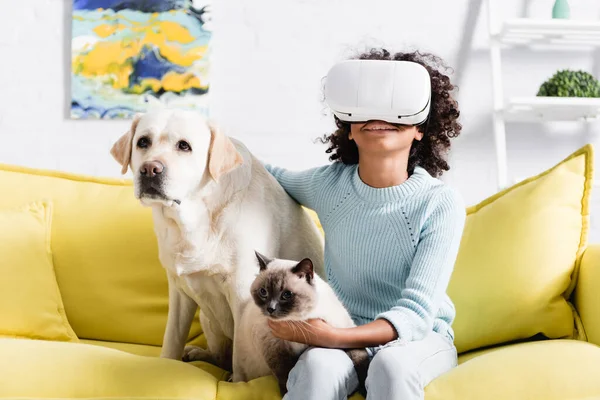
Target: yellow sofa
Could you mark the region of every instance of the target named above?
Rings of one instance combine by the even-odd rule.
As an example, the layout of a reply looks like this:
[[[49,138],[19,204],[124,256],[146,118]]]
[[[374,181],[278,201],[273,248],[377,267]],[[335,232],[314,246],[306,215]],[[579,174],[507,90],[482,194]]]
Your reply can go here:
[[[0,303],[0,349],[0,398],[193,399],[280,399],[275,379],[267,376],[247,383],[229,383],[227,372],[202,362],[187,363],[158,358],[167,314],[167,282],[159,262],[150,211],[134,200],[131,181],[90,177],[0,165],[0,225],[0,237],[12,241],[10,246],[0,248]],[[469,208],[465,232],[449,292],[457,308],[456,341],[460,354],[458,367],[432,382],[426,389],[426,399],[600,399],[600,245],[587,245],[589,199],[592,176],[592,147],[586,146],[549,170]],[[40,250],[29,252],[17,250],[20,242],[34,236],[39,232]],[[188,342],[203,344],[202,328],[195,321]],[[37,274],[38,262],[47,274],[51,269],[56,276],[33,282],[30,277]],[[21,304],[9,304],[5,297],[29,293]],[[8,274],[14,278],[10,283],[1,284]],[[40,287],[55,284],[57,289]],[[47,310],[35,313],[37,306]]]

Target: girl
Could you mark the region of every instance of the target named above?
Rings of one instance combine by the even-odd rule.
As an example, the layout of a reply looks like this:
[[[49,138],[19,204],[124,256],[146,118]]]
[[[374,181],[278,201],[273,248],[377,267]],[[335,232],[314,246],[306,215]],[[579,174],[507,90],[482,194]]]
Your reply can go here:
[[[292,197],[301,204],[316,211],[322,223],[325,234],[325,264],[329,283],[347,308],[358,326],[350,329],[335,329],[320,320],[310,320],[307,324],[269,323],[274,335],[283,339],[311,345],[302,355],[288,377],[286,399],[345,399],[358,388],[358,379],[351,360],[341,348],[366,348],[371,358],[366,384],[368,399],[423,399],[425,385],[457,365],[457,357],[452,326],[456,311],[446,292],[460,244],[465,218],[465,208],[459,196],[436,178],[449,168],[445,158],[452,139],[460,134],[458,104],[451,95],[454,87],[447,76],[440,71],[441,60],[433,55],[416,52],[390,54],[386,49],[373,49],[357,58],[364,59],[409,61],[421,64],[428,70],[431,80],[431,105],[427,122],[417,126],[397,125],[374,119],[363,123],[347,123],[336,118],[337,131],[325,138],[333,164],[301,172],[293,172],[266,165],[269,171]]]

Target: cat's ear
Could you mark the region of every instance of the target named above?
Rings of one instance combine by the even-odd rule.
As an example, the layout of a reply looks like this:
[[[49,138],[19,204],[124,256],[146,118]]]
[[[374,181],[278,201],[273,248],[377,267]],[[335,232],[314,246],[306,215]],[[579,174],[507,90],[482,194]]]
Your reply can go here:
[[[265,270],[267,267],[267,266],[272,260],[263,255],[257,251],[255,251],[255,254],[259,264],[260,270],[261,271]]]
[[[305,258],[298,263],[292,270],[293,273],[297,275],[301,278],[305,278],[309,284],[314,278],[314,269],[312,261],[308,258]]]

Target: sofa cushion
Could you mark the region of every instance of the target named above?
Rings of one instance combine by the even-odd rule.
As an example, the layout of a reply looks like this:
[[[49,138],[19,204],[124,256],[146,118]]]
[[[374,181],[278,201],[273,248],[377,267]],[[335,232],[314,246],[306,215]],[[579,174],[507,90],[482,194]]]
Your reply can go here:
[[[589,221],[588,207],[592,178],[592,147],[587,145],[552,168],[503,191],[468,209],[461,245],[448,291],[456,307],[457,313],[454,325],[456,346],[459,352],[535,336],[538,332],[550,338],[568,338],[574,336],[574,323],[573,310],[567,300],[574,287],[578,263],[586,245]]]
[[[117,342],[103,341],[84,339],[80,339],[79,343],[94,345],[124,351],[132,354],[156,357],[160,356],[161,350],[161,346]],[[186,343],[189,345],[199,346],[203,348],[207,348],[205,336],[203,334]]]
[[[161,347],[159,346],[137,344],[116,342],[99,341],[95,340],[81,339],[79,343],[99,346],[122,351],[133,354],[138,355],[154,357],[159,357],[161,352]]]
[[[426,400],[483,399],[489,400],[526,399],[561,400],[568,399],[600,399],[600,381],[598,377],[598,368],[600,364],[600,348],[587,342],[571,340],[549,340],[547,341],[524,343],[486,350],[433,381],[426,389]]]
[[[580,272],[577,277],[578,281],[574,296],[575,304],[585,330],[586,339],[590,342],[600,345],[600,244],[594,244],[587,247],[580,263]]]
[[[43,398],[109,398],[113,400],[134,399],[174,400],[178,399],[197,400],[280,400],[279,388],[274,377],[262,377],[249,382],[234,383],[225,381],[230,374],[210,364],[200,362],[186,363],[179,361],[138,355],[106,347],[100,341],[91,344],[12,339],[0,340],[0,398],[38,399]],[[351,400],[362,399],[360,395],[354,395]]]
[[[248,382],[233,383],[225,381],[227,373],[209,364],[196,362],[189,364],[177,361],[137,355],[97,345],[32,340],[0,339],[0,398],[110,398],[114,400],[133,398],[219,400],[280,400],[277,384],[273,377],[264,377]],[[548,400],[600,398],[600,382],[597,378],[597,368],[600,363],[600,347],[582,341],[562,340],[551,340],[499,347],[463,356],[459,359],[460,365],[431,382],[425,389],[425,400],[482,399],[543,399]],[[353,395],[352,400],[362,399],[361,395]],[[57,369],[57,359],[61,363]]]
[[[0,339],[0,398],[23,398],[27,399],[52,398],[96,398],[127,399],[184,399],[215,400],[217,393],[217,379],[212,373],[180,361],[135,355],[126,352],[88,344],[12,339]]]
[[[52,206],[51,202],[38,201],[18,208],[0,211],[0,336],[67,341],[77,341],[77,337],[67,319],[55,275],[51,250],[51,232]]]
[[[167,317],[168,295],[166,274],[158,259],[157,241],[153,229],[151,210],[140,205],[134,197],[131,180],[101,179],[77,175],[0,165],[0,189],[9,195],[0,196],[0,208],[14,207],[43,198],[49,198],[53,203],[52,248],[56,278],[61,291],[66,312],[72,327],[80,338],[161,346]],[[197,317],[190,332],[190,338],[198,336],[202,331]]]

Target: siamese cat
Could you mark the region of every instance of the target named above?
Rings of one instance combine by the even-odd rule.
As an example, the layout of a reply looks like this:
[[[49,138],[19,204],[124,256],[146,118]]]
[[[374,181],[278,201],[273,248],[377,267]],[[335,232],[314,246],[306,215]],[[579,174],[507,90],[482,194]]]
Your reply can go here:
[[[337,328],[348,328],[356,326],[349,314],[328,284],[314,273],[312,260],[305,258],[301,262],[279,259],[270,259],[256,252],[260,271],[250,288],[253,300],[244,306],[240,325],[235,336],[237,353],[234,362],[243,376],[234,377],[234,381],[246,381],[272,374],[277,378],[282,396],[287,392],[286,385],[289,372],[294,366],[300,355],[308,346],[300,343],[285,341],[274,337],[268,325],[268,319],[284,321],[304,321],[314,318],[318,318]],[[345,350],[353,362],[362,386],[365,377],[369,359],[366,350],[362,349]]]

